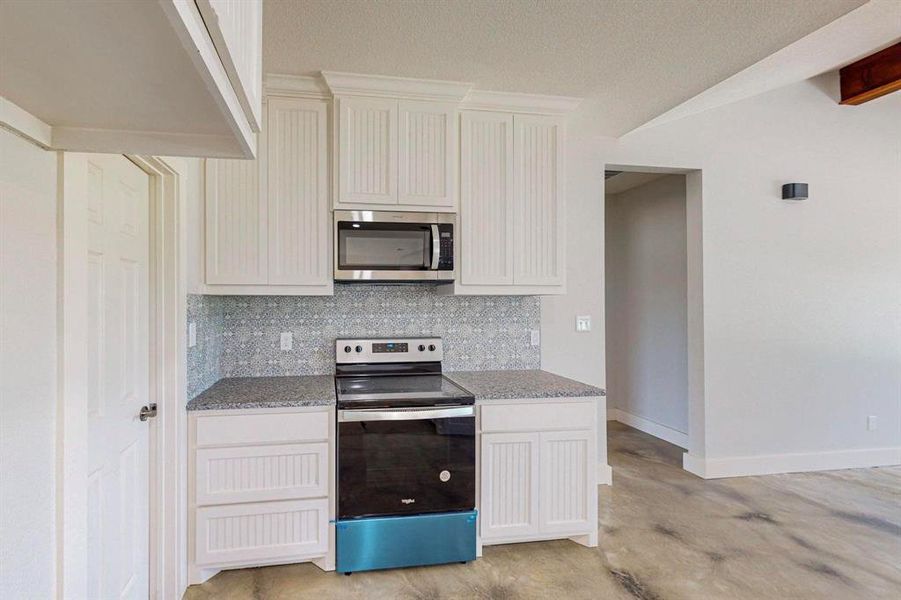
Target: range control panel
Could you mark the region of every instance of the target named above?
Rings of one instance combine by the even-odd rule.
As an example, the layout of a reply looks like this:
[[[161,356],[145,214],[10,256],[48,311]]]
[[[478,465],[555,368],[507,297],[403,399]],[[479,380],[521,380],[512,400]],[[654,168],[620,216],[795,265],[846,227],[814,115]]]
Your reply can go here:
[[[443,349],[441,337],[424,337],[426,338],[366,339],[336,339],[336,363],[341,364],[407,362],[433,362],[443,360]]]

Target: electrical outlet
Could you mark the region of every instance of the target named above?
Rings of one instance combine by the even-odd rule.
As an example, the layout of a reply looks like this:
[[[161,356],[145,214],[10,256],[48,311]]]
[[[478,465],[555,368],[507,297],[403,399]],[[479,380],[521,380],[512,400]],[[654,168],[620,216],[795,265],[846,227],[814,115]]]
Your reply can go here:
[[[540,346],[540,330],[534,329],[530,331],[530,343],[532,347]]]
[[[281,350],[289,351],[293,349],[293,332],[282,332],[280,336],[280,346]]]
[[[188,347],[191,348],[195,347],[197,343],[197,330],[195,321],[188,324]]]
[[[867,431],[876,431],[878,423],[877,420],[877,416],[873,415],[867,416]]]
[[[576,316],[576,332],[591,332],[591,318],[590,314],[585,316]]]

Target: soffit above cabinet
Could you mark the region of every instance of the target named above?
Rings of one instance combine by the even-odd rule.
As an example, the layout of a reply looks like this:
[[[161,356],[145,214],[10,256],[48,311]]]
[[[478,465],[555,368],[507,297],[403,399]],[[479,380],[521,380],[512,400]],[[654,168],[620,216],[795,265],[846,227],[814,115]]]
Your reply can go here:
[[[229,74],[220,58],[221,54],[194,0],[168,0],[128,2],[85,1],[73,2],[0,2],[0,124],[24,134],[49,149],[145,154],[245,158],[255,156],[258,107],[255,111],[247,102],[255,96],[233,86],[241,77],[260,77],[253,73],[253,57],[242,57],[232,42],[230,66],[238,71]],[[232,21],[229,27],[219,28],[219,43],[224,43],[229,31],[238,31],[241,25]],[[252,40],[260,54],[261,39]],[[215,1],[205,4],[216,6],[224,3]]]

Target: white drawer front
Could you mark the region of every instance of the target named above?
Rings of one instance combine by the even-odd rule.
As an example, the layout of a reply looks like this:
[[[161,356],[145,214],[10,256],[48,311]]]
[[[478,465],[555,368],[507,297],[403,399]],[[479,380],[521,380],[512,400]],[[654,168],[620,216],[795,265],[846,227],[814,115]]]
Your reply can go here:
[[[481,405],[481,431],[489,432],[541,431],[583,429],[593,426],[595,415],[595,405],[590,402],[575,402],[556,401],[547,403],[489,404]]]
[[[206,566],[221,564],[252,564],[264,561],[280,559],[302,559],[326,555],[328,548],[328,499],[315,499],[208,507],[197,509],[196,554],[196,564]]]
[[[328,436],[329,415],[328,411],[311,412],[248,414],[198,416],[196,422],[196,443],[198,447],[220,446],[246,444],[289,443],[294,442],[327,440]]]
[[[199,506],[205,505],[278,500],[327,496],[328,474],[328,443],[322,443],[198,449],[196,455],[196,501]]]

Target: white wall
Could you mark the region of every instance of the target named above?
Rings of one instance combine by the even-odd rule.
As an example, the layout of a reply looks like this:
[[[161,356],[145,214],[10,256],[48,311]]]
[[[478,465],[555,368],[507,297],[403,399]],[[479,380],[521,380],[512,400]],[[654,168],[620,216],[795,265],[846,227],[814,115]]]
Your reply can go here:
[[[606,257],[606,361],[608,406],[685,434],[688,430],[687,263],[685,175],[669,175],[619,193],[605,196]]]
[[[856,108],[837,105],[837,76],[831,74],[615,140],[590,136],[590,119],[573,121],[567,150],[568,238],[568,295],[542,300],[542,363],[544,368],[604,386],[603,291],[603,172],[605,163],[701,169],[702,193],[705,427],[703,446],[690,451],[713,475],[771,470],[793,470],[815,462],[820,467],[901,462],[901,181],[901,95],[893,94]],[[795,203],[780,200],[780,184],[794,181],[810,183],[811,200]],[[593,314],[595,327],[590,334],[576,334],[572,321],[577,314]],[[880,428],[867,432],[866,416],[877,415]]]
[[[56,518],[55,447],[57,387],[56,372],[56,306],[57,160],[55,152],[46,152],[5,130],[0,130],[0,598],[51,598],[55,592],[55,528]]]

